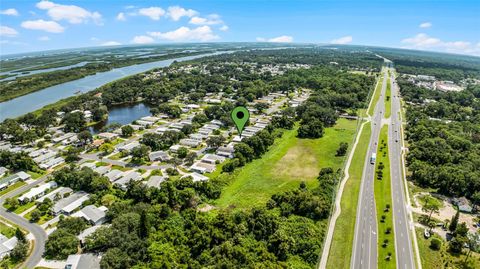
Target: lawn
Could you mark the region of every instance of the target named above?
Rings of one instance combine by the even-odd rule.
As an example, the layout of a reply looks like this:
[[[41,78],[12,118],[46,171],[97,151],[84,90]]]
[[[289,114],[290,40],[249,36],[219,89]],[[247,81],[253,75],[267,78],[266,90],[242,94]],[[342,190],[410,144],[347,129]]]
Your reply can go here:
[[[35,205],[35,201],[33,201],[19,206],[14,210],[12,211],[16,214],[19,214],[25,211]]]
[[[10,238],[15,235],[15,228],[11,227],[0,221],[0,234],[1,234],[9,238]]]
[[[20,187],[24,185],[26,185],[26,183],[22,181],[19,181],[11,185],[7,188],[1,191],[0,192],[0,196],[1,196]]]
[[[321,168],[331,167],[335,170],[341,167],[344,158],[334,156],[341,142],[351,143],[356,130],[357,121],[353,121],[345,119],[339,119],[336,125],[331,128],[326,128],[324,136],[319,139],[298,139],[296,129],[285,131],[281,138],[276,139],[274,145],[259,159],[253,161],[242,168],[236,170],[231,174],[222,173],[216,179],[226,182],[227,186],[223,189],[221,197],[215,202],[215,206],[224,207],[232,205],[242,208],[248,208],[260,205],[264,205],[273,194],[297,188],[301,181],[305,181],[309,187],[317,186],[316,178]]]
[[[341,201],[341,213],[337,219],[327,262],[327,268],[335,269],[350,268],[350,261],[353,244],[353,240],[355,227],[357,204],[361,180],[363,172],[365,157],[367,153],[369,140],[371,135],[371,123],[365,123],[349,168],[349,178],[345,184]]]
[[[380,77],[377,83],[375,90],[373,94],[372,101],[368,109],[368,115],[373,115],[375,107],[380,97],[381,92],[382,88],[383,80],[383,72],[382,72]]]
[[[391,115],[391,85],[390,78],[388,78],[387,81],[386,91],[385,98],[385,109],[386,107],[385,114],[385,118],[389,118]]]
[[[396,268],[395,253],[395,244],[394,229],[393,225],[391,192],[390,167],[388,147],[388,126],[384,125],[381,130],[378,144],[377,157],[375,168],[374,191],[377,214],[378,228],[378,268]],[[379,179],[377,174],[380,170],[383,176]],[[383,169],[378,169],[381,164],[385,165]],[[391,256],[390,260],[385,259],[387,256]],[[384,220],[382,220],[382,216],[386,216]],[[387,233],[387,229],[391,229],[389,233]]]

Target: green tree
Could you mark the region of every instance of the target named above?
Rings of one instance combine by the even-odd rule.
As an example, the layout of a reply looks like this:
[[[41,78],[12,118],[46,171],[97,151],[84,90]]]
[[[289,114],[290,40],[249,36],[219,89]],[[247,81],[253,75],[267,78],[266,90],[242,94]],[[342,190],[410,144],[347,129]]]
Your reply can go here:
[[[451,221],[449,227],[450,232],[454,233],[457,228],[458,223],[459,219],[459,214],[461,213],[457,210],[456,214],[453,216]]]
[[[430,248],[434,250],[440,250],[442,243],[440,239],[434,237],[434,238],[431,239]]]
[[[78,247],[79,242],[76,236],[70,233],[64,229],[58,229],[50,234],[45,244],[45,249],[44,256],[49,259],[57,259],[61,260],[66,259],[69,255],[77,253]]]
[[[83,143],[81,144],[86,145],[87,143],[91,143],[93,141],[93,137],[91,133],[87,130],[83,130],[85,131],[81,131],[78,135],[78,139]]]
[[[112,144],[108,143],[106,143],[102,144],[99,148],[99,150],[105,155],[107,155],[113,152],[115,148],[114,147]]]
[[[187,156],[188,152],[188,149],[184,147],[180,147],[177,151],[177,156],[182,159],[183,159]]]
[[[344,142],[341,142],[339,146],[339,147],[336,152],[336,156],[344,156],[346,153],[348,149],[348,143]]]
[[[121,128],[122,134],[123,137],[127,138],[133,135],[134,131],[133,127],[129,126],[131,125],[126,125]]]
[[[144,162],[148,157],[149,149],[150,148],[144,145],[141,145],[136,147],[131,150],[132,159],[132,163],[133,162],[138,164]]]
[[[422,211],[427,212],[429,213],[426,223],[429,223],[431,219],[431,216],[434,212],[437,213],[439,212],[439,206],[436,202],[436,201],[431,198],[429,195],[425,196],[425,203],[422,208]]]
[[[85,121],[83,113],[79,112],[74,112],[76,113],[67,113],[62,120],[62,123],[65,124],[64,130],[67,132],[74,132],[78,133],[85,129],[86,125],[86,121]]]

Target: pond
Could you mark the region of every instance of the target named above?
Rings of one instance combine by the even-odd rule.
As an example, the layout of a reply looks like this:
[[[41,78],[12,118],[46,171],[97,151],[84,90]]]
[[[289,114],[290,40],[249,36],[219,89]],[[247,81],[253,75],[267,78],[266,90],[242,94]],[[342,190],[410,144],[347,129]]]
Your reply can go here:
[[[109,116],[106,121],[100,122],[95,125],[90,127],[90,131],[95,134],[100,132],[101,129],[105,126],[114,123],[118,123],[122,125],[128,124],[143,117],[151,115],[150,111],[150,107],[148,105],[141,103],[133,105],[130,104],[113,106],[114,107],[109,108]]]

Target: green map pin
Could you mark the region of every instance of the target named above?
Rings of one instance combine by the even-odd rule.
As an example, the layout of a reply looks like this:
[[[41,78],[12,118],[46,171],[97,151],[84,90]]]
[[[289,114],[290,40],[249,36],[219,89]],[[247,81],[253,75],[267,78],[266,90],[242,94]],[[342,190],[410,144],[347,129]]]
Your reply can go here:
[[[242,106],[237,106],[239,107],[234,108],[231,113],[231,117],[239,133],[240,137],[244,128],[246,123],[248,122],[250,115],[248,109]]]

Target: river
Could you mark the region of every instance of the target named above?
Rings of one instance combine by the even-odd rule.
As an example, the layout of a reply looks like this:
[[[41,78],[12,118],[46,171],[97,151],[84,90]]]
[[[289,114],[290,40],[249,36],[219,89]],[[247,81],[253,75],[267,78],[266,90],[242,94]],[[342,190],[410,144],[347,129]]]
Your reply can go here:
[[[129,66],[120,68],[116,68],[109,71],[99,73],[76,80],[49,87],[2,103],[0,103],[0,122],[7,118],[14,118],[39,109],[45,106],[74,95],[79,91],[83,93],[90,91],[110,82],[132,75],[144,72],[156,68],[167,67],[175,61],[185,61],[203,57],[232,52],[233,51],[224,51],[176,58]]]

